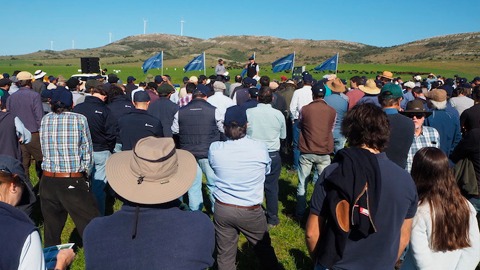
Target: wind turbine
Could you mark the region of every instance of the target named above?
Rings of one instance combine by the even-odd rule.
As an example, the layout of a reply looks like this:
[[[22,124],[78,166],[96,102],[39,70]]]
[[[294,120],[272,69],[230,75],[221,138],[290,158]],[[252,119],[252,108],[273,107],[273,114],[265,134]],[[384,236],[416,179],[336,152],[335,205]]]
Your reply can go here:
[[[112,32],[109,32],[109,43],[112,43]]]
[[[54,51],[53,50],[53,45],[54,41],[50,41],[50,50]]]
[[[181,34],[180,32],[181,36],[183,36],[183,28],[185,21],[184,22],[183,17],[180,22],[181,26]]]
[[[145,19],[143,19],[144,25],[144,29],[143,34],[146,34],[147,22],[147,20]]]

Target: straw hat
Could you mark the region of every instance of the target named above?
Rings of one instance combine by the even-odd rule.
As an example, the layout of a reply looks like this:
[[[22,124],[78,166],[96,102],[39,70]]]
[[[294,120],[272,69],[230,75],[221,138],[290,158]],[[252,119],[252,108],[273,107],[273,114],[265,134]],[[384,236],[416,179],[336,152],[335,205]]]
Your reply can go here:
[[[341,80],[340,78],[335,78],[335,79],[327,81],[327,83],[326,83],[329,88],[330,89],[334,92],[341,93],[345,92],[345,86]]]
[[[366,85],[360,85],[359,88],[362,91],[367,94],[376,95],[380,93],[380,88],[377,87],[375,81],[372,79],[368,79],[365,84]]]
[[[385,78],[389,79],[393,79],[393,73],[389,71],[383,71],[382,75],[379,76]]]
[[[193,183],[196,175],[197,168],[196,161],[193,155],[187,151],[183,150],[176,150],[173,138],[165,138],[147,137],[138,141],[133,150],[129,151],[124,151],[114,154],[107,160],[106,167],[106,173],[109,183],[115,192],[128,201],[141,204],[160,204],[174,200],[186,193]]]

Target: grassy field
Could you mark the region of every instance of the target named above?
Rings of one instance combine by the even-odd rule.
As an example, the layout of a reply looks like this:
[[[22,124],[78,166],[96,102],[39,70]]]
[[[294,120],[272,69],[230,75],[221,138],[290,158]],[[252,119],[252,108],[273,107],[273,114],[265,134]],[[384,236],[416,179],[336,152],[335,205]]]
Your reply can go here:
[[[452,77],[458,75],[465,77],[470,80],[474,77],[480,75],[480,71],[478,64],[469,62],[435,62],[419,62],[392,64],[345,64],[339,63],[338,72],[339,77],[347,80],[353,76],[357,75],[373,78],[384,70],[388,70],[393,72],[395,76],[400,76],[405,81],[409,80],[414,73],[432,73],[448,77]],[[48,63],[44,64],[37,61],[5,60],[0,61],[0,74],[6,72],[11,73],[15,70],[24,70],[34,73],[35,70],[41,69],[49,75],[57,76],[62,75],[67,78],[73,74],[77,74],[80,67],[80,59],[64,63]],[[108,73],[112,73],[116,70],[119,77],[123,82],[126,82],[126,78],[131,75],[137,78],[137,82],[144,81],[148,74],[158,75],[163,72],[159,69],[150,70],[145,75],[141,68],[142,63],[102,66],[102,68],[108,68]],[[183,66],[169,66],[168,61],[164,63],[163,74],[167,74],[171,76],[174,83],[182,84],[182,78],[185,76],[189,77],[193,75],[197,76],[205,73],[202,71],[183,72]],[[269,63],[260,63],[261,70],[259,75],[267,75],[272,79],[279,80],[282,75],[291,77],[291,74],[286,72],[273,73]],[[315,79],[319,79],[324,75],[331,72],[313,72],[314,66],[306,66],[306,69],[313,73]],[[231,78],[242,72],[238,69],[233,69],[229,71]],[[207,66],[206,75],[208,76],[214,73],[213,66]]]
[[[298,181],[296,172],[289,170],[283,167],[279,181],[280,190],[279,195],[279,212],[280,224],[272,229],[270,231],[273,246],[280,263],[284,269],[290,270],[299,269],[312,269],[313,265],[306,248],[304,238],[304,230],[303,225],[296,222],[291,218],[295,210],[296,192],[296,188]],[[239,251],[237,255],[238,266],[238,270],[259,269],[259,264],[251,246],[242,235],[239,241],[238,247]],[[75,225],[69,217],[62,235],[62,242],[65,243],[71,242],[77,236],[73,233]],[[79,248],[75,260],[71,267],[72,270],[81,270],[85,269],[85,265],[83,249]],[[35,171],[33,167],[31,169],[32,182],[37,184],[38,180],[35,175]],[[309,197],[313,191],[313,187],[311,184],[307,191]],[[117,199],[114,209],[118,210],[121,204]],[[43,235],[43,229],[42,224],[38,225]]]

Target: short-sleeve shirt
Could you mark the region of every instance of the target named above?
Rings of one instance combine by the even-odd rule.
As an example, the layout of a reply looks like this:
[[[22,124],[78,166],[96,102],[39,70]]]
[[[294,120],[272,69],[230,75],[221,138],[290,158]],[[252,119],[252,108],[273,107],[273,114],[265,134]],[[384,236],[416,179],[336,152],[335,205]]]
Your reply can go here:
[[[418,197],[415,185],[411,177],[406,170],[404,170],[388,159],[385,153],[381,153],[376,155],[379,164],[381,179],[381,189],[377,213],[374,221],[377,231],[366,238],[355,241],[348,239],[343,254],[343,258],[334,265],[334,269],[393,269],[397,259],[401,228],[405,219],[413,218],[416,212],[417,208]],[[311,213],[322,216],[328,206],[324,203],[326,194],[323,185],[324,179],[330,175],[338,166],[338,163],[333,163],[324,170],[316,183],[311,202]]]

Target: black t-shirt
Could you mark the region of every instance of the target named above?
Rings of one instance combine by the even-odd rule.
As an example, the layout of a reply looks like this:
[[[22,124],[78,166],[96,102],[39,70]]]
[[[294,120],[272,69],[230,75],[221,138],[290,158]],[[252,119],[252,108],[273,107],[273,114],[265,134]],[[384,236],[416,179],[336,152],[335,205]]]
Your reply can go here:
[[[333,269],[380,270],[389,269],[393,269],[397,259],[400,237],[401,227],[405,219],[413,218],[416,212],[417,208],[418,197],[415,185],[411,177],[406,170],[404,170],[388,159],[385,153],[381,153],[376,155],[379,165],[381,177],[381,189],[377,212],[374,222],[377,231],[366,238],[355,241],[348,239],[344,250],[342,259],[334,265]],[[324,202],[326,195],[323,184],[324,179],[330,175],[338,166],[336,162],[325,168],[315,185],[314,191],[311,201],[311,213],[318,215],[325,212],[324,208],[328,207]]]

